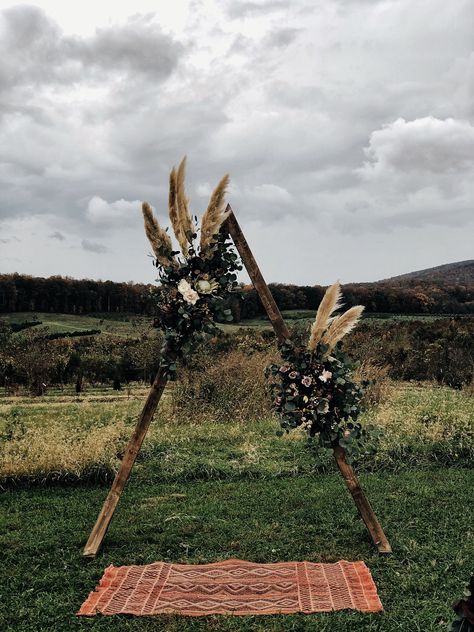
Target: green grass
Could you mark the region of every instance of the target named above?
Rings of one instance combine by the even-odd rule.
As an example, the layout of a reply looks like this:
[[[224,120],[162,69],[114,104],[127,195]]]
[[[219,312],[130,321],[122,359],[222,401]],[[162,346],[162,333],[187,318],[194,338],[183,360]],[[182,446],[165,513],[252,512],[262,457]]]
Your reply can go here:
[[[17,312],[15,313],[1,314],[0,318],[5,319],[10,322],[20,323],[26,321],[32,321],[34,316],[53,333],[65,333],[76,331],[98,329],[104,334],[126,337],[136,337],[145,330],[149,329],[151,325],[151,321],[149,317],[145,317],[133,314],[113,314],[79,315],[55,313],[29,312]]]
[[[107,535],[102,553],[93,562],[81,558],[81,551],[107,490],[97,486],[50,487],[6,491],[0,499],[0,542],[3,557],[0,608],[0,629],[6,631],[40,632],[69,632],[73,630],[167,630],[171,632],[204,631],[310,631],[327,632],[337,630],[383,632],[408,631],[433,632],[444,628],[453,617],[449,605],[460,595],[472,569],[472,552],[474,544],[472,497],[474,471],[449,469],[444,471],[408,472],[398,475],[380,474],[364,475],[361,480],[395,549],[391,557],[378,558],[339,476],[333,474],[281,479],[154,484],[148,481],[144,472],[132,478]],[[188,563],[204,563],[229,558],[239,558],[263,562],[286,560],[334,561],[340,559],[365,559],[376,581],[386,613],[368,616],[350,611],[333,614],[234,618],[219,616],[191,619],[168,616],[137,618],[123,616],[76,619],[75,613],[108,564],[140,564],[160,560]]]
[[[405,386],[394,387],[390,400],[370,415],[386,426],[386,436],[379,457],[366,462],[359,477],[395,550],[391,557],[378,557],[341,479],[327,455],[316,456],[302,436],[275,437],[272,419],[242,424],[176,424],[161,418],[155,420],[97,560],[85,560],[80,554],[109,487],[97,483],[11,484],[0,493],[0,630],[26,632],[68,632],[78,630],[133,630],[278,632],[283,631],[433,632],[445,629],[452,616],[450,605],[460,595],[473,569],[474,521],[472,461],[455,450],[460,437],[469,439],[474,429],[472,398],[451,389]],[[365,560],[374,575],[385,610],[383,614],[366,615],[349,611],[332,614],[259,617],[224,617],[186,618],[163,616],[151,618],[115,617],[75,618],[75,612],[98,581],[106,565],[139,564],[160,560],[187,563],[203,563],[236,557],[261,562],[306,559],[312,561]],[[131,399],[94,400],[95,392],[78,400],[60,393],[56,397],[4,402],[0,407],[0,435],[12,421],[47,434],[51,428],[62,428],[63,435],[51,435],[55,450],[67,434],[124,424],[128,435],[143,402],[144,388],[139,386]],[[64,442],[69,455],[77,446]],[[40,446],[47,452],[46,439]]]
[[[318,449],[315,442],[308,443],[304,435],[296,432],[282,437],[275,436],[278,425],[275,419],[250,420],[239,423],[174,423],[169,410],[171,390],[166,392],[161,414],[152,425],[143,449],[148,477],[156,482],[196,480],[279,478],[325,472],[332,466],[332,457],[327,451]],[[89,429],[109,429],[117,444],[111,445],[109,436],[99,451],[99,436],[95,444],[97,465],[91,469],[97,476],[103,463],[105,477],[109,472],[115,456],[123,450],[124,436],[130,433],[146,396],[147,387],[133,386],[130,394],[86,393],[79,398],[60,394],[30,399],[0,398],[0,437],[13,433],[13,442],[0,451],[0,482],[12,471],[41,479],[84,475],[92,466],[88,454],[87,433]],[[384,429],[376,455],[364,457],[359,465],[362,470],[396,472],[414,467],[418,469],[445,466],[474,467],[474,411],[472,396],[451,389],[431,386],[396,385],[392,389],[389,399],[375,410],[366,413],[362,419]],[[88,465],[83,471],[80,467],[81,459]],[[55,458],[45,458],[54,450]]]
[[[55,313],[32,312],[0,313],[0,318],[12,322],[18,323],[32,320],[35,315],[43,326],[47,326],[51,333],[64,333],[83,330],[100,329],[102,334],[106,334],[133,338],[150,328],[151,318],[138,315],[122,313],[112,314],[108,313],[93,315],[79,315]],[[241,321],[237,324],[219,324],[220,328],[229,334],[246,328],[263,330],[261,329],[271,330],[271,325],[267,318],[255,318]],[[283,310],[282,314],[289,326],[308,326],[314,317],[314,310]],[[371,322],[383,319],[391,321],[396,320],[422,320],[438,318],[442,318],[446,316],[426,315],[369,314],[363,319]]]

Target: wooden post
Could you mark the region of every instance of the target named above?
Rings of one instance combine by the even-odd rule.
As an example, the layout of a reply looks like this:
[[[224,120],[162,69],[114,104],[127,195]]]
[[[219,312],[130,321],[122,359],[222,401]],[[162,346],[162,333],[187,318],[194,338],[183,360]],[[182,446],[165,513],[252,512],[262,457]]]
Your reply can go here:
[[[227,229],[234,242],[243,262],[273,326],[278,340],[281,344],[290,334],[277,305],[261,273],[254,257],[229,204],[228,206],[231,212],[227,220]],[[346,485],[353,498],[357,508],[379,552],[385,554],[391,552],[391,547],[373,510],[361,487],[357,477],[351,465],[347,462],[344,449],[337,445],[334,449],[334,456],[338,467],[344,479]]]
[[[144,439],[164,390],[167,383],[167,377],[161,368],[157,374],[137,423],[133,434],[129,441],[122,461],[109,493],[104,503],[84,549],[83,556],[88,557],[95,557],[101,545],[119,500]]]
[[[388,554],[392,552],[391,547],[378,520],[376,515],[361,487],[357,477],[351,465],[347,462],[345,451],[342,447],[336,446],[334,449],[334,455],[337,465],[347,487],[352,496],[358,510],[369,532],[374,543],[381,554]]]
[[[289,338],[290,334],[276,303],[261,273],[257,263],[253,255],[235,216],[229,204],[226,209],[231,211],[226,222],[226,227],[238,251],[253,284],[272,324],[279,343],[282,343]]]

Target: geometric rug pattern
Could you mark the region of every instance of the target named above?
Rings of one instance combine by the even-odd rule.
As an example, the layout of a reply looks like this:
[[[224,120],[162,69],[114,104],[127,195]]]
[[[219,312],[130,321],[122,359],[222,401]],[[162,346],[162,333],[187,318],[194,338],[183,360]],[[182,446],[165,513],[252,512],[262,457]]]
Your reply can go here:
[[[344,609],[353,609],[364,612],[381,612],[383,608],[378,596],[376,587],[368,568],[363,561],[350,562],[344,561],[328,564],[304,562],[290,562],[262,564],[239,560],[227,560],[219,562],[201,565],[185,565],[160,562],[139,566],[108,567],[95,590],[88,597],[77,614],[81,616],[127,614],[143,616],[170,614],[197,616],[214,614],[235,615],[256,615],[329,612]]]

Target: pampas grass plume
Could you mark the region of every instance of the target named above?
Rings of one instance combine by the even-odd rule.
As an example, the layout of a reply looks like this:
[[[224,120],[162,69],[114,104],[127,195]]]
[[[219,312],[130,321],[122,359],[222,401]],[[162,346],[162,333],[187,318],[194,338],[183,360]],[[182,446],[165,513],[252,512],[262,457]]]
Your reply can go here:
[[[230,178],[227,173],[217,185],[211,196],[207,209],[202,218],[200,248],[203,256],[207,256],[211,253],[215,238],[219,231],[223,223],[227,219],[229,212],[225,208],[225,194]]]
[[[325,333],[322,338],[322,343],[328,346],[328,352],[330,352],[341,339],[351,331],[353,330],[359,320],[364,309],[360,304],[351,308],[341,315],[334,319]]]
[[[179,208],[178,193],[178,175],[174,166],[170,173],[169,184],[169,215],[172,227],[180,247],[183,255],[187,256],[189,247],[188,241],[185,234],[181,220]],[[182,173],[180,177],[184,177]],[[180,186],[184,186],[182,182]],[[182,162],[180,166],[181,169]]]
[[[341,307],[341,297],[340,282],[337,281],[327,289],[317,311],[316,317],[311,327],[310,336],[308,344],[308,350],[314,350],[320,341],[324,333],[332,321],[334,312]]]
[[[151,207],[148,202],[143,202],[142,206],[142,210],[146,235],[151,245],[157,259],[159,263],[166,267],[176,264],[175,260],[171,253],[173,249],[171,239],[165,230],[161,228],[155,216]]]
[[[177,204],[179,221],[180,221],[181,230],[189,243],[192,244],[192,237],[194,233],[193,224],[189,209],[189,200],[186,194],[184,185],[186,170],[186,155],[179,165],[176,177],[176,184]],[[188,254],[186,252],[182,254]]]

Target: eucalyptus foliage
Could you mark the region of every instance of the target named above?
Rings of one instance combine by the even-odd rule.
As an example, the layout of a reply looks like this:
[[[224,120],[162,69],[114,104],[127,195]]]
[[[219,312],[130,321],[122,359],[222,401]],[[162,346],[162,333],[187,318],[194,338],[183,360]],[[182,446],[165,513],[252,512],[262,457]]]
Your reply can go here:
[[[361,451],[364,440],[370,429],[362,427],[358,419],[362,409],[363,386],[355,382],[352,375],[353,364],[349,357],[341,351],[339,344],[329,355],[327,346],[320,344],[313,350],[297,346],[288,341],[280,349],[283,360],[282,364],[271,364],[266,371],[274,379],[271,384],[274,408],[279,416],[282,429],[287,432],[299,428],[304,428],[310,437],[317,437],[321,446],[327,448],[341,447],[345,449],[349,462]]]
[[[163,330],[164,334],[160,367],[165,370],[170,379],[174,379],[176,372],[176,360],[190,352],[199,339],[216,333],[216,321],[232,321],[233,317],[226,301],[237,288],[237,272],[242,269],[239,258],[232,247],[232,243],[228,237],[221,233],[216,236],[212,253],[205,257],[191,245],[188,256],[177,265],[163,266],[156,258],[155,263],[159,272],[159,284],[154,293],[157,311],[155,325]]]

